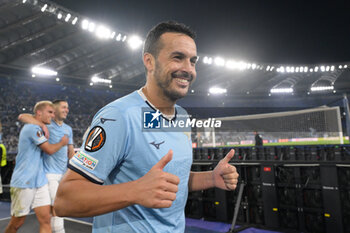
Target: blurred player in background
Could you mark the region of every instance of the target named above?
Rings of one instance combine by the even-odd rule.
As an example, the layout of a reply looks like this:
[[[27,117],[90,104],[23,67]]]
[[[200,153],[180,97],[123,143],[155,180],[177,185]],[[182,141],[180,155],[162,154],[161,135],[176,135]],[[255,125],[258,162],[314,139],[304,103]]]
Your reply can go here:
[[[50,216],[50,204],[51,204],[48,186],[48,182],[44,170],[43,158],[42,151],[50,155],[56,152],[68,143],[68,136],[63,136],[57,144],[50,144],[44,135],[42,130],[38,125],[30,124],[25,124],[20,132],[18,148],[18,153],[16,159],[16,164],[12,176],[10,185],[11,187],[11,219],[4,233],[11,233],[16,232],[23,225],[25,218],[29,213],[31,208],[34,210],[40,225],[40,233],[44,233],[51,232]],[[54,108],[52,102],[48,101],[39,101],[34,107],[34,118],[41,124],[50,124],[51,120],[54,116]]]
[[[68,125],[63,122],[66,120],[69,110],[68,102],[64,100],[53,100],[54,110],[54,118],[49,125],[45,125],[38,121],[30,114],[21,114],[18,118],[21,122],[35,124],[40,126],[44,130],[46,130],[46,136],[47,134],[49,143],[53,144],[59,142],[61,138],[65,135],[67,135],[69,139],[68,146],[63,147],[55,153],[51,155],[45,153],[43,158],[44,162],[44,170],[46,174],[48,180],[49,192],[50,190],[51,205],[53,206],[58,186],[61,179],[67,168],[68,159],[74,155],[73,139],[73,135],[72,128]],[[51,225],[53,233],[64,233],[64,222],[63,218],[58,218],[52,210],[53,216],[51,219]],[[47,130],[45,129],[47,126]]]

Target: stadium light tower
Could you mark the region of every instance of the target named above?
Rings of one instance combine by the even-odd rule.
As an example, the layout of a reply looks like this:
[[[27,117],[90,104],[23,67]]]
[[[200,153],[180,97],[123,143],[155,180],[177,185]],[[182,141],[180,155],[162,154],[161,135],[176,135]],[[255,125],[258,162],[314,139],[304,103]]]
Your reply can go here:
[[[227,89],[220,88],[216,87],[213,87],[209,89],[209,93],[214,94],[223,94],[227,93]]]
[[[128,41],[128,45],[129,45],[131,49],[135,50],[139,48],[143,43],[143,42],[139,36],[133,35],[135,36],[131,36]]]
[[[313,86],[312,88],[311,86],[311,91],[314,92],[326,91],[330,91],[334,90],[334,86]]]
[[[100,83],[111,84],[112,80],[108,79],[98,78],[100,77],[94,76],[91,78],[91,82],[94,83]]]
[[[57,76],[57,72],[48,68],[42,67],[34,67],[31,69],[32,73],[32,74],[40,76]]]
[[[293,88],[272,88],[270,91],[270,93],[276,93],[280,94],[285,93],[293,93]]]

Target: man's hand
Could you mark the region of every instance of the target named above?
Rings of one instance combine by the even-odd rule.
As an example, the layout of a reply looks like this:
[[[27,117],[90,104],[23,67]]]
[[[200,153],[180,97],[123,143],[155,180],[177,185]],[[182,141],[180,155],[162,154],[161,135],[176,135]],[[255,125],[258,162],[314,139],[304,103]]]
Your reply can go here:
[[[163,169],[171,160],[173,155],[173,151],[169,149],[169,152],[151,168],[149,172],[139,179],[135,181],[135,185],[137,185],[136,191],[135,195],[136,195],[135,203],[150,208],[167,208],[171,206],[173,201],[176,199],[176,193],[178,190],[178,185],[180,181],[178,177],[172,174],[163,171]]]
[[[69,140],[68,136],[66,135],[65,135],[61,138],[60,142],[62,143],[62,146],[64,146],[68,144]]]
[[[236,188],[238,180],[239,175],[237,172],[235,167],[227,163],[233,158],[235,152],[232,148],[229,153],[219,162],[213,171],[212,176],[215,187],[226,190],[233,190]]]

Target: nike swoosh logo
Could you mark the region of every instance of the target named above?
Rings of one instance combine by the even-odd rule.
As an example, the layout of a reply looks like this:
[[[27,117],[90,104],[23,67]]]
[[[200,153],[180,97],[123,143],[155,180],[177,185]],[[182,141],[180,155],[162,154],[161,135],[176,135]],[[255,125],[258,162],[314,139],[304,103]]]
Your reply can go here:
[[[155,141],[154,141],[150,143],[151,145],[155,146],[156,149],[160,149],[160,145],[164,143],[165,141],[159,143],[155,143]]]
[[[101,123],[103,124],[107,121],[116,121],[116,119],[100,118]]]

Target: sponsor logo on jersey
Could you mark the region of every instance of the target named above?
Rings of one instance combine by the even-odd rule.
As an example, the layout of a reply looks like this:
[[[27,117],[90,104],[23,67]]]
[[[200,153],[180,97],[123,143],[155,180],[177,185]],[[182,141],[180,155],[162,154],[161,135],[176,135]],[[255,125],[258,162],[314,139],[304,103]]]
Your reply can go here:
[[[85,150],[90,151],[88,152],[93,152],[97,151],[102,148],[104,144],[106,139],[106,135],[104,130],[103,128],[99,126],[94,126],[90,131],[86,139],[85,144]]]
[[[98,163],[98,160],[88,155],[81,151],[78,151],[74,156],[79,162],[82,165],[92,170],[94,170]]]
[[[113,119],[103,118],[101,116],[100,120],[103,125],[106,121],[116,121],[116,119]]]
[[[166,141],[159,142],[161,143],[157,143],[154,141],[150,143],[151,145],[155,146],[156,149],[160,149],[160,145],[164,143]]]

